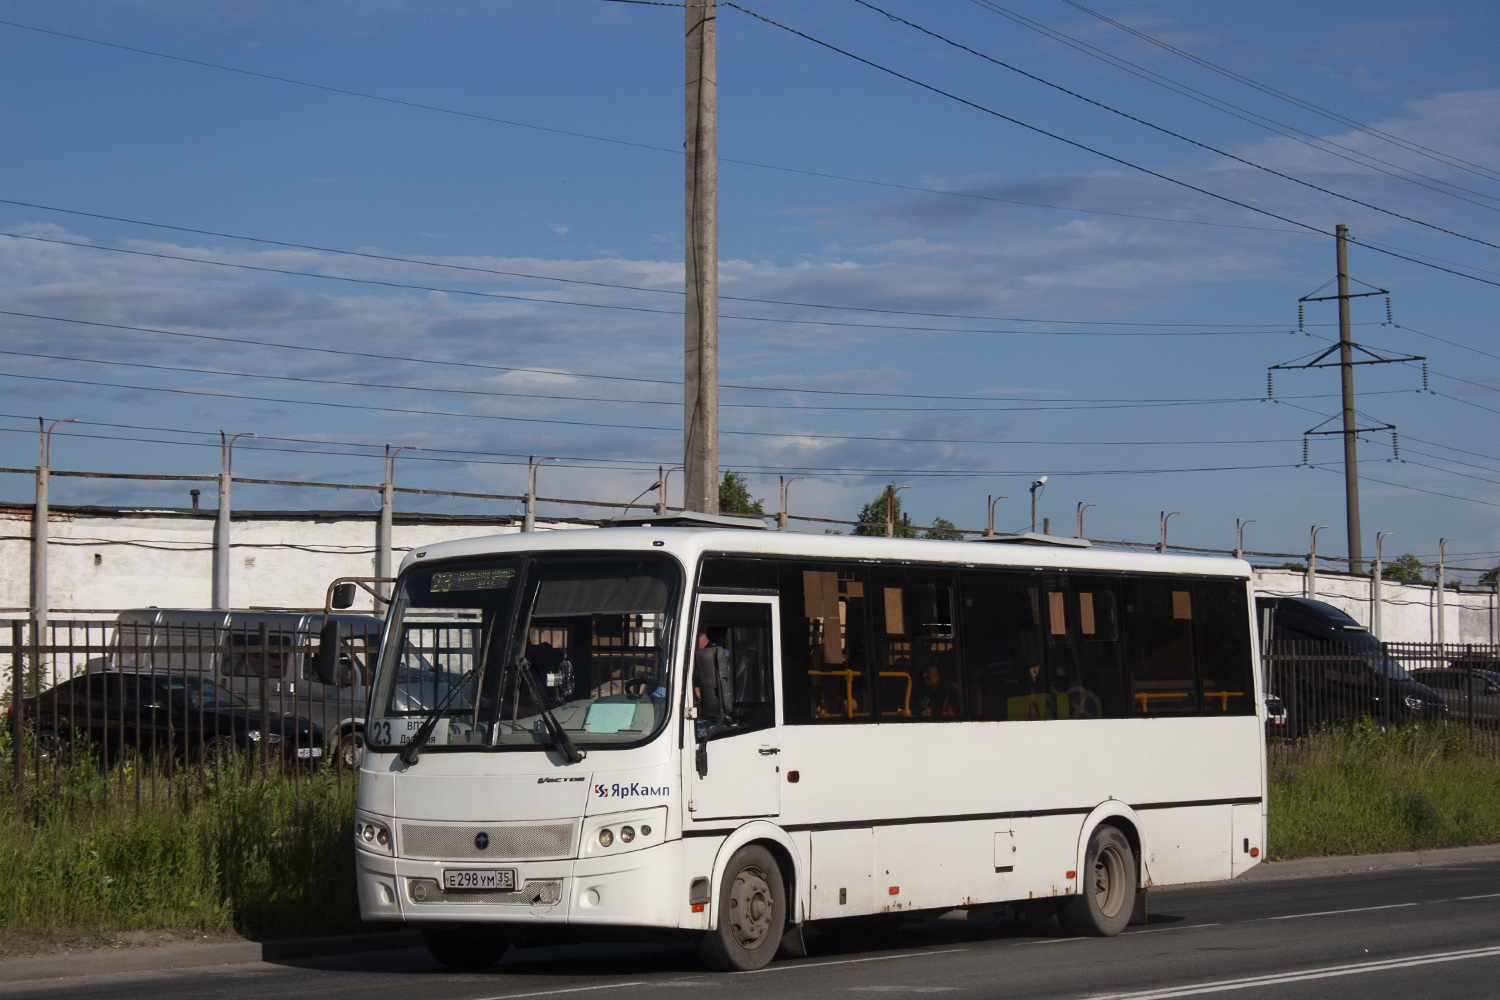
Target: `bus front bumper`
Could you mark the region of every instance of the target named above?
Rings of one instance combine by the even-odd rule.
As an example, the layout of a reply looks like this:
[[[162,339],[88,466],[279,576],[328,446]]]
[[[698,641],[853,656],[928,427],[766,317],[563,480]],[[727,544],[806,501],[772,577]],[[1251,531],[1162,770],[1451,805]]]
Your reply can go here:
[[[670,841],[647,848],[613,856],[553,861],[495,862],[484,866],[515,869],[515,890],[502,892],[465,890],[442,891],[444,868],[473,867],[454,862],[416,861],[356,851],[358,888],[362,918],[367,921],[396,921],[418,923],[459,922],[497,922],[542,925],[579,925],[677,928],[686,914],[686,891],[681,872],[681,841]]]

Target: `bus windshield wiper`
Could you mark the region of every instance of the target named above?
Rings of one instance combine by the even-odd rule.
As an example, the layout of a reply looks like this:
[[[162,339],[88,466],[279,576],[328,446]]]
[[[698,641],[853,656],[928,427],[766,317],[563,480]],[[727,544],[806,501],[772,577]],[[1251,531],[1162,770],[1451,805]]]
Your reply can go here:
[[[428,712],[419,728],[399,753],[399,759],[409,768],[415,764],[422,748],[430,739],[437,723],[474,671],[471,666],[450,688],[448,695]]]
[[[518,656],[515,662],[521,677],[524,678],[533,701],[537,705],[542,720],[554,745],[569,764],[576,764],[583,760],[586,754],[575,746],[555,716],[548,702],[544,687],[535,673],[535,668],[525,656]]]

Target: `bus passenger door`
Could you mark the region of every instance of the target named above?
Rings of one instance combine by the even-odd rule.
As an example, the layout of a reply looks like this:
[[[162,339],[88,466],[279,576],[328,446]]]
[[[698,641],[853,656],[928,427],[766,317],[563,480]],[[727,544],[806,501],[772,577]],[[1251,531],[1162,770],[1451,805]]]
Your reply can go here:
[[[689,779],[689,818],[696,820],[779,815],[781,749],[777,699],[780,680],[775,598],[742,597],[731,601],[708,597],[699,599],[694,633],[694,647],[689,656],[688,704],[697,708],[697,719],[690,721],[684,748]]]

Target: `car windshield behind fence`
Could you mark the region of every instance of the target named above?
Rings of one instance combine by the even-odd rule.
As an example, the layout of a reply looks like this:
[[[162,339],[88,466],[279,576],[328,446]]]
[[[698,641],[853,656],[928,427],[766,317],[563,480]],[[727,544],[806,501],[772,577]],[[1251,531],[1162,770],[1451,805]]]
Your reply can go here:
[[[546,747],[552,744],[543,715],[548,710],[576,745],[630,744],[654,735],[666,715],[668,683],[668,636],[679,575],[674,564],[662,557],[581,557],[479,561],[415,569],[402,579],[376,684],[371,743],[395,747],[408,741],[432,711],[441,714],[428,746]]]

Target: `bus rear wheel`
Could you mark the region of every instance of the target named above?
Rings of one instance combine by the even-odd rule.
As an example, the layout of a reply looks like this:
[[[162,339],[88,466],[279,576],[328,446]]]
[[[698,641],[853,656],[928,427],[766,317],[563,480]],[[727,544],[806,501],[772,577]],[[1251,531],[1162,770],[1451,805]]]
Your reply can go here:
[[[1119,934],[1128,924],[1134,908],[1137,879],[1135,856],[1126,838],[1118,828],[1106,824],[1098,827],[1091,836],[1085,858],[1081,891],[1065,905],[1061,914],[1066,926],[1076,934],[1091,936],[1113,936]]]
[[[765,848],[752,845],[737,850],[726,868],[720,889],[716,929],[706,932],[698,946],[699,956],[709,968],[720,971],[749,971],[765,967],[776,956],[785,928],[787,907],[784,884],[777,860]]]
[[[511,942],[495,925],[477,924],[451,924],[453,925],[427,926],[421,929],[424,942],[432,957],[445,966],[456,969],[477,970],[489,968],[505,954]]]

